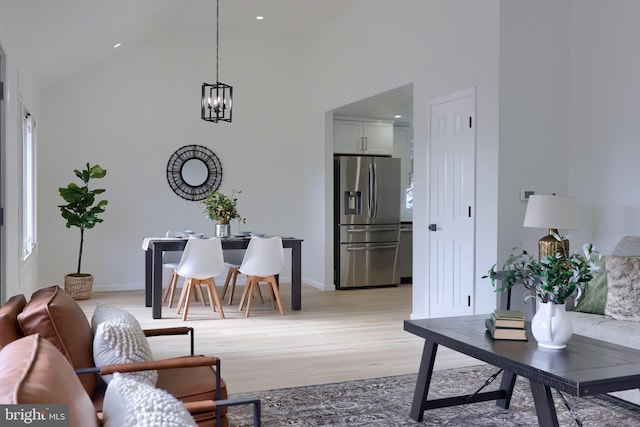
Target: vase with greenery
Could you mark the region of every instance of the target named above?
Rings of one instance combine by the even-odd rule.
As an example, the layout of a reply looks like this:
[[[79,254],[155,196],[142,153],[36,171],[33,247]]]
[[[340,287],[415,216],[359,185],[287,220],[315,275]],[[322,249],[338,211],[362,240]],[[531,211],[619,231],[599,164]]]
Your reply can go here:
[[[492,266],[485,278],[491,278],[496,291],[505,291],[517,284],[522,284],[528,291],[528,297],[534,297],[541,302],[552,302],[556,304],[564,304],[567,298],[581,291],[582,285],[593,278],[592,272],[600,268],[596,264],[596,260],[600,260],[600,255],[594,248],[592,244],[584,244],[582,251],[566,255],[560,252],[553,256],[548,256],[538,261],[521,248],[514,248],[511,254],[501,268],[500,281],[502,286],[496,288],[496,280],[499,275],[496,269],[496,265]],[[563,239],[559,235],[557,239]]]
[[[237,210],[238,196],[242,192],[233,190],[231,195],[229,196],[217,191],[212,191],[207,194],[207,197],[199,202],[203,211],[209,219],[216,221],[216,236],[221,237],[227,237],[229,234],[229,225],[230,221],[235,220],[244,223],[246,222],[245,218],[241,217]]]
[[[540,303],[540,308],[532,320],[532,333],[537,340],[539,346],[556,349],[564,348],[572,333],[571,319],[564,315],[564,304],[568,298],[575,295],[579,298],[583,286],[593,278],[592,272],[599,269],[596,262],[601,256],[590,243],[583,245],[582,252],[576,252],[569,254],[558,252],[552,256],[547,256],[540,260],[535,259],[521,248],[515,248],[502,267],[501,273],[496,270],[496,265],[492,266],[485,278],[490,278],[496,291],[505,291],[520,283],[528,290],[525,299],[534,298]],[[557,235],[553,235],[557,240],[562,241],[564,237]],[[499,278],[501,286],[495,286]]]
[[[90,163],[86,163],[85,170],[80,170],[76,169],[72,172],[82,181],[82,184],[70,183],[65,187],[59,188],[59,193],[66,203],[58,206],[62,216],[66,221],[66,228],[77,227],[80,232],[80,240],[76,272],[68,274],[65,278],[65,290],[67,287],[67,277],[72,278],[87,278],[92,282],[93,277],[91,274],[82,272],[82,258],[83,252],[85,231],[93,228],[104,220],[98,216],[105,212],[105,207],[108,203],[108,200],[97,200],[97,196],[105,192],[105,189],[89,189],[89,182],[93,179],[98,179],[102,178],[106,175],[107,171],[98,165],[90,165]]]

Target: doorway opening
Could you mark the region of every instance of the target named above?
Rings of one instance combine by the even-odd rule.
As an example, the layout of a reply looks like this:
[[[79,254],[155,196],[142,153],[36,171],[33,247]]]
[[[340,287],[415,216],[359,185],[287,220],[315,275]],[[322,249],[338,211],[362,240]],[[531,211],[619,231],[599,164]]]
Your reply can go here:
[[[333,263],[334,283],[338,289],[380,286],[393,286],[412,283],[413,270],[412,261],[413,168],[413,84],[411,83],[339,107],[329,112],[327,120],[333,119],[331,141],[333,157]],[[377,207],[376,200],[385,207],[384,215]]]

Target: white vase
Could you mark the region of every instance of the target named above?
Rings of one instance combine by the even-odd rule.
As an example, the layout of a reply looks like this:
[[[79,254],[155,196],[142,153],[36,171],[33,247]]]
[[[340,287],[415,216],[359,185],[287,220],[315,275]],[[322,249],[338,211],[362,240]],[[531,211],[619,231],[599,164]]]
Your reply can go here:
[[[531,331],[534,337],[537,341],[539,347],[551,349],[563,349],[572,336],[573,330],[571,319],[566,313],[565,305],[548,302],[544,303],[540,302],[538,305],[538,309],[531,322]]]

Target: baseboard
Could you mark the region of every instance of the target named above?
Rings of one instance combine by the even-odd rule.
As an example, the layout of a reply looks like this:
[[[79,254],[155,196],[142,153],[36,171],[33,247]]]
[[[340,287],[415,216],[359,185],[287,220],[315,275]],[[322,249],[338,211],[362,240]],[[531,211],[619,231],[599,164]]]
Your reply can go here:
[[[335,291],[336,289],[334,284],[333,283],[329,284],[326,284],[319,282],[306,278],[302,278],[302,283],[313,287],[322,291]]]
[[[131,283],[127,284],[104,284],[98,285],[94,284],[92,291],[96,292],[129,291],[140,291],[144,290],[144,283]],[[333,284],[329,285],[324,285],[303,279],[303,284],[307,284],[321,290],[326,291],[336,290]],[[219,287],[223,286],[225,281],[226,276],[222,277],[216,277],[216,285]],[[246,284],[246,276],[240,275],[237,280],[237,285],[242,285]],[[281,283],[291,283],[291,277],[280,276]]]

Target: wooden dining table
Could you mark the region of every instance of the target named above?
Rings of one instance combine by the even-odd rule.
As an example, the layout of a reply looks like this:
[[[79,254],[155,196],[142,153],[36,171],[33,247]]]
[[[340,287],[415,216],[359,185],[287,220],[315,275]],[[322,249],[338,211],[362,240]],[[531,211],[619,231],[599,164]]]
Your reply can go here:
[[[145,307],[152,307],[152,318],[157,319],[162,318],[162,267],[163,253],[167,251],[182,251],[186,245],[188,239],[182,238],[151,237],[144,239],[143,246],[145,253]],[[301,310],[301,247],[302,239],[291,237],[282,237],[283,248],[291,250],[291,310]],[[251,237],[230,237],[221,239],[223,250],[240,249],[246,249]]]

